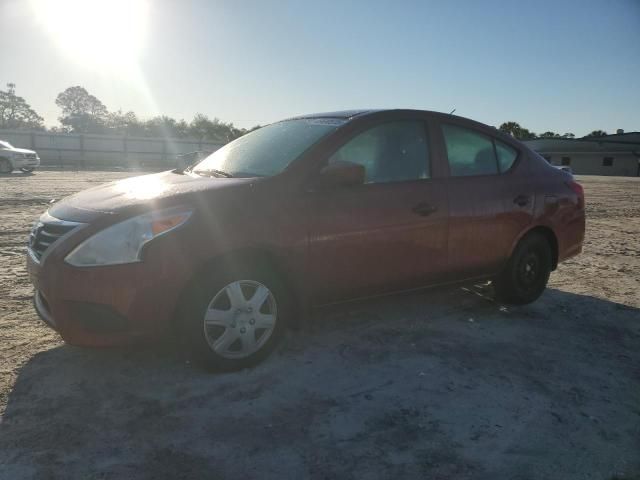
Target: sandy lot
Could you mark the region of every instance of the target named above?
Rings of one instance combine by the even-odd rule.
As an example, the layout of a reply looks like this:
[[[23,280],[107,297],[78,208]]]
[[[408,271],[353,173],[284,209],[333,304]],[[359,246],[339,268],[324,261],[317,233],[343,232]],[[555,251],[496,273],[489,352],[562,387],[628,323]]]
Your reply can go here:
[[[235,374],[211,375],[197,370],[171,345],[131,349],[93,350],[64,346],[56,334],[40,323],[30,304],[32,292],[24,267],[25,241],[30,226],[51,199],[128,174],[100,172],[41,172],[0,178],[0,478],[114,478],[358,478],[602,479],[639,478],[640,473],[640,179],[582,177],[588,204],[587,239],[584,254],[560,266],[542,299],[528,307],[503,307],[484,296],[489,287],[451,288],[335,307],[317,313],[310,331],[292,333],[272,357],[256,368]]]

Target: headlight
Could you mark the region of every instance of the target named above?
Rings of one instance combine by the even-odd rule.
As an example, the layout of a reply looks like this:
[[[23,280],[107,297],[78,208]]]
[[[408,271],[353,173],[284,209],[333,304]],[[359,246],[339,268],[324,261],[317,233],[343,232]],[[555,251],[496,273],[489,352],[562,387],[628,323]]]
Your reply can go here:
[[[192,211],[181,209],[168,209],[170,210],[157,211],[137,216],[111,226],[95,234],[84,241],[68,254],[64,261],[78,267],[122,264],[136,262],[141,260],[141,253],[144,245],[153,239],[170,231],[185,223],[191,215]]]

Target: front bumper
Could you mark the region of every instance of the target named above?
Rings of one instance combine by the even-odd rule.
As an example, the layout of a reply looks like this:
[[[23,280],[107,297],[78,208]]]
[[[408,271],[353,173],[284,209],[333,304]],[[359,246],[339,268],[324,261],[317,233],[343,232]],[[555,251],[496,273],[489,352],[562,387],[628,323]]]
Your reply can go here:
[[[142,338],[156,338],[166,332],[171,323],[181,290],[189,277],[189,272],[181,266],[173,254],[160,252],[145,262],[117,266],[77,268],[64,263],[63,252],[69,250],[53,244],[50,251],[39,261],[31,251],[27,256],[27,267],[30,278],[35,288],[34,306],[42,320],[61,335],[65,342],[76,345],[101,347],[127,344]]]
[[[55,321],[52,316],[49,308],[48,303],[40,291],[36,291],[34,295],[33,301],[35,310],[43,321],[49,326],[55,330],[56,326]]]
[[[25,168],[36,168],[40,166],[40,158],[31,159],[33,158],[16,158],[14,157],[12,161],[14,168],[18,169]]]

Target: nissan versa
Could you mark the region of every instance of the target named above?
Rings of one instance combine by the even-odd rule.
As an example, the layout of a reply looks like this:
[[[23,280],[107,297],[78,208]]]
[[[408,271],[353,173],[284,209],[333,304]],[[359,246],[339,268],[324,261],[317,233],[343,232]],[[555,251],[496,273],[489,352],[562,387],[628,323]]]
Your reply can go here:
[[[42,319],[71,344],[95,346],[116,345],[173,331],[181,332],[194,355],[209,368],[227,370],[245,367],[265,357],[288,325],[309,307],[431,285],[491,278],[498,298],[504,303],[525,304],[536,300],[544,291],[551,271],[562,261],[581,252],[585,226],[583,189],[571,175],[555,168],[518,141],[486,125],[451,115],[413,110],[345,111],[304,116],[270,124],[231,142],[191,168],[126,179],[83,191],[55,204],[39,219],[29,237],[28,268],[35,290],[35,307]]]

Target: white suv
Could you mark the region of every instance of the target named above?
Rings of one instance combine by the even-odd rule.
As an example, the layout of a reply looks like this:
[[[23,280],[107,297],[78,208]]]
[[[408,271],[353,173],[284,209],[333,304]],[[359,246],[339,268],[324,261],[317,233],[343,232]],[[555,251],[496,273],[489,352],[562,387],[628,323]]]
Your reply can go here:
[[[6,174],[10,173],[15,169],[19,169],[25,172],[31,172],[40,165],[40,159],[35,151],[26,149],[16,148],[6,141],[0,141],[0,174]]]

